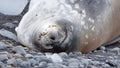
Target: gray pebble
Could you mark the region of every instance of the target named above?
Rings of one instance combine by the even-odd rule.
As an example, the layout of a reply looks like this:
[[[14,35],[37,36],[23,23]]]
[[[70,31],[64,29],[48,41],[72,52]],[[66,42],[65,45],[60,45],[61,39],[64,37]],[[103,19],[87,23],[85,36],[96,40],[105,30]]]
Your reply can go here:
[[[83,54],[80,52],[71,52],[67,55],[69,55],[69,57],[74,57],[81,56]]]
[[[110,50],[117,53],[117,55],[120,55],[120,48],[118,47],[116,47]]]
[[[74,62],[79,62],[79,60],[75,58],[72,58],[68,59],[68,61],[69,63]]]
[[[17,58],[16,60],[16,64],[20,66],[23,61],[21,58]]]
[[[24,68],[31,68],[30,62],[26,61],[22,61],[24,62],[21,62],[21,67]]]
[[[47,66],[47,62],[43,62],[45,61],[39,63],[39,68],[46,68]]]
[[[2,55],[0,55],[0,61],[4,61],[8,60],[8,55],[4,54]]]
[[[4,64],[4,63],[0,61],[0,68],[6,68],[6,64]]]
[[[13,57],[17,58],[21,58],[24,57],[20,54],[13,54]]]
[[[84,68],[84,66],[85,65],[81,64],[80,63],[79,68]]]
[[[116,67],[120,65],[120,60],[114,60],[116,59],[112,60],[109,60],[107,63],[111,66]]]
[[[100,46],[100,50],[106,50],[105,46]]]
[[[91,65],[89,65],[85,68],[98,68],[98,67]]]
[[[33,55],[31,54],[26,54],[25,57],[28,58],[33,58]]]
[[[55,53],[51,55],[46,55],[47,58],[52,60],[54,63],[59,62],[63,62],[63,59],[56,53]]]
[[[91,60],[92,59],[89,59],[81,58],[80,62],[83,64],[87,64],[86,65],[90,64]]]
[[[7,48],[9,46],[3,42],[0,41],[0,50],[3,49]]]
[[[69,62],[66,60],[62,62],[62,64],[68,66]]]
[[[6,68],[15,68],[11,65],[6,65]]]
[[[69,57],[67,53],[63,52],[58,54],[63,58],[68,59]]]
[[[7,64],[15,66],[17,66],[16,61],[16,59],[14,58],[10,59],[8,59]]]
[[[8,65],[4,64],[0,66],[0,68],[7,68],[7,66]]]
[[[120,49],[119,47],[116,47],[110,50],[114,51],[119,51]]]
[[[24,47],[25,52],[26,51],[30,51],[28,47]]]
[[[90,64],[95,65],[95,66],[100,64],[100,62],[98,61],[91,61]]]
[[[6,23],[2,25],[9,28],[15,28],[17,26],[15,24],[11,23]]]
[[[19,23],[19,21],[17,20],[12,21],[15,23]],[[28,0],[28,1],[29,1],[30,0]]]
[[[42,56],[34,55],[33,58],[34,59],[37,61],[41,62],[46,61],[44,62],[51,63],[52,61],[52,60],[44,56]]]
[[[12,50],[18,54],[25,55],[26,53],[26,52],[22,46],[15,46],[17,47],[13,47]]]
[[[16,41],[17,41],[17,36],[13,33],[9,31],[4,29],[0,29],[0,35],[1,35],[8,38],[13,40]]]
[[[106,64],[104,64],[103,67],[106,68],[110,68],[110,65]]]
[[[59,63],[48,63],[48,67],[46,68],[63,68],[64,65],[63,65]]]
[[[35,65],[39,63],[39,62],[33,59],[28,59],[28,62],[30,62],[30,65],[34,67]]]
[[[71,67],[78,68],[79,67],[79,63],[77,62],[71,62],[71,64],[70,62],[68,66],[71,68]]]

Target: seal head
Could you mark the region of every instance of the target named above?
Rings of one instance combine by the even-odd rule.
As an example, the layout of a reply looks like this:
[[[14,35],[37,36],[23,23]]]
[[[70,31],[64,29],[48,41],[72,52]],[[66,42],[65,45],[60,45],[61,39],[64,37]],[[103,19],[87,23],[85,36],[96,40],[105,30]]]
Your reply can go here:
[[[34,34],[33,39],[34,37],[33,42],[34,40],[33,45],[35,45],[35,49],[36,48],[42,52],[62,52],[66,51],[67,52],[72,51],[74,46],[73,46],[75,43],[75,39],[72,38],[76,38],[74,35],[74,30],[73,26],[74,26],[70,21],[63,19],[57,20],[53,19],[56,21],[53,21],[50,19],[48,20],[43,21],[43,25],[42,23],[43,27],[42,25],[39,29],[40,30],[36,32],[38,33],[33,34],[33,36]]]

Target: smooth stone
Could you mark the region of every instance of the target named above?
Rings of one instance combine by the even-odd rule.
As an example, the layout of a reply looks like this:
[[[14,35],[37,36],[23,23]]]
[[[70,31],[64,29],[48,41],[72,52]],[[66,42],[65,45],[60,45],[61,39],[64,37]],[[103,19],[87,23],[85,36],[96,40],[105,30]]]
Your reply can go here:
[[[19,65],[20,66],[23,61],[21,58],[16,58],[16,62],[18,66]]]
[[[4,29],[0,29],[0,35],[1,35],[10,39],[15,40],[13,41],[18,41],[17,38],[17,36],[13,33],[9,31]]]
[[[34,59],[37,61],[41,62],[46,61],[44,62],[51,63],[52,61],[52,60],[44,56],[42,56],[34,55],[33,58]]]
[[[16,61],[16,59],[14,58],[10,58],[12,59],[8,59],[7,64],[15,66],[17,66]]]
[[[83,64],[87,64],[86,65],[90,64],[91,60],[92,59],[89,59],[81,58],[80,62]]]
[[[100,46],[100,50],[106,50],[105,46]]]
[[[26,54],[25,57],[28,58],[33,58],[33,55],[31,54]]]
[[[79,68],[79,63],[77,62],[71,62],[71,64],[70,62],[68,66],[71,68],[72,67]]]
[[[2,55],[1,53],[0,57],[0,61],[4,61],[8,60],[8,55],[4,54]]]
[[[39,62],[33,59],[28,59],[28,62],[30,62],[30,64],[33,68],[36,64],[40,63]]]
[[[9,46],[3,42],[0,41],[0,50],[3,49],[7,48]]]
[[[63,58],[68,59],[69,57],[67,53],[63,52],[58,54],[60,55],[59,56]]]
[[[52,59],[53,62],[63,62],[63,60],[59,55],[55,53],[55,54],[50,55],[46,55],[46,57]]]
[[[46,68],[47,66],[47,62],[43,62],[45,61],[39,63],[39,68]]]
[[[12,49],[15,53],[16,51],[16,55],[17,54],[25,55],[26,53],[26,52],[22,46],[15,46],[17,47],[13,47]]]
[[[21,67],[24,68],[31,68],[30,62],[26,61],[22,61],[24,62],[21,62]]]

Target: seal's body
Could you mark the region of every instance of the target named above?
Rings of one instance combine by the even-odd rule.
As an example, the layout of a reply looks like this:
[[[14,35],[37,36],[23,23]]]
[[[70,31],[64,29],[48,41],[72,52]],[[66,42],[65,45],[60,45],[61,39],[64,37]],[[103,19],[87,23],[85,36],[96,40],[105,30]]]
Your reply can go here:
[[[75,50],[83,52],[88,52],[95,49],[101,45],[107,42],[108,42],[119,35],[120,33],[120,5],[120,1],[112,0],[31,0],[29,8],[29,11],[25,14],[16,30],[18,38],[19,41],[24,45],[30,48],[34,49],[38,49],[41,51],[62,52],[60,51],[71,51]]]

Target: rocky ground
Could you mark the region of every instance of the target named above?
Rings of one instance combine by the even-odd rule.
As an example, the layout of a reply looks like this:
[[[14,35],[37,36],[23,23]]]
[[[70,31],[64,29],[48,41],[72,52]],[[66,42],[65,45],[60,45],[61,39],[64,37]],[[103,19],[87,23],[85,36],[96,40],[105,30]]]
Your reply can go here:
[[[20,14],[22,15],[16,16],[8,16],[1,14],[0,15],[0,68],[120,68],[120,42],[117,42],[111,45],[107,46],[102,46],[96,50],[86,54],[81,54],[81,52],[76,52],[64,53],[66,52],[58,53],[45,53],[37,52],[30,50],[27,48],[23,46],[18,42],[17,41],[16,33],[15,32],[15,28],[18,24],[22,17],[24,13]]]

